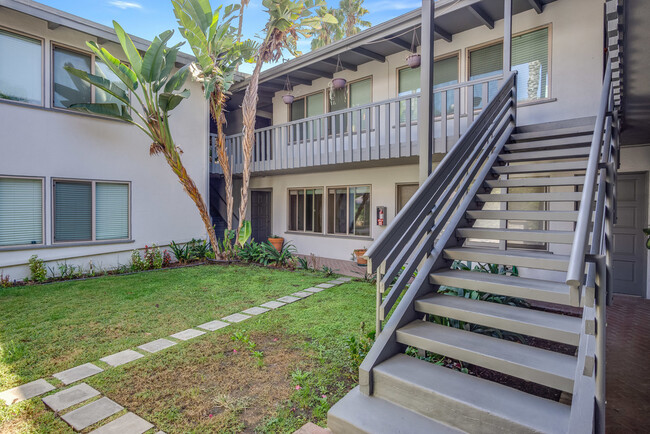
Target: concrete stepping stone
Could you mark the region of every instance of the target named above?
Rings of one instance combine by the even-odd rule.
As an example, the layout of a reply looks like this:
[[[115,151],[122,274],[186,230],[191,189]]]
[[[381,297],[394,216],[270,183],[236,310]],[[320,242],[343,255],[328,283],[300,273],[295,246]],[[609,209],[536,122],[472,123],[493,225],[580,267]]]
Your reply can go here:
[[[338,280],[344,282],[349,282],[353,279],[349,277],[340,277],[335,280]]]
[[[0,400],[3,400],[8,406],[18,402],[38,396],[55,389],[55,387],[42,378],[20,386],[0,392]]]
[[[214,331],[228,326],[229,324],[225,322],[217,320],[213,320],[215,321],[208,322],[198,326],[196,327],[206,330],[210,331]]]
[[[297,297],[301,298],[305,298],[314,294],[311,292],[304,291],[300,291],[295,293],[294,293],[291,295]]]
[[[150,353],[155,353],[170,347],[177,344],[167,339],[161,338],[137,347]]]
[[[245,320],[251,317],[251,316],[239,313],[236,313],[222,318],[222,320],[227,321],[231,323],[237,323]]]
[[[276,300],[286,303],[292,303],[301,299],[297,297],[288,296],[284,296],[284,297],[279,298]]]
[[[87,363],[55,374],[53,376],[61,381],[66,385],[73,383],[80,380],[94,375],[103,371],[104,370],[91,363]]]
[[[183,331],[170,335],[170,337],[184,341],[197,337],[206,333],[203,331],[192,329],[188,329]]]
[[[321,288],[311,287],[303,290],[305,292],[316,293],[320,292],[324,290],[324,288]]]
[[[345,283],[344,281],[340,280],[337,279],[337,280],[328,281],[327,283],[329,284],[338,285]]]
[[[129,412],[122,416],[91,432],[91,434],[141,434],[154,427],[154,425],[133,413]]]
[[[131,350],[125,350],[105,357],[100,359],[100,361],[104,362],[114,367],[122,365],[138,359],[144,357],[144,355],[135,351]]]
[[[100,394],[100,392],[85,383],[82,383],[72,387],[43,398],[43,402],[51,409],[56,412],[59,412],[66,409],[83,402]]]
[[[76,430],[80,431],[88,427],[121,411],[123,407],[115,402],[106,397],[103,397],[98,400],[72,411],[61,416],[62,419]]]
[[[322,288],[324,289],[328,289],[334,287],[335,285],[327,283],[324,283],[316,285],[316,287]]]
[[[243,313],[251,315],[258,315],[269,311],[269,309],[267,308],[257,307],[253,307],[242,311]]]
[[[265,308],[276,309],[280,307],[285,305],[287,303],[284,303],[276,301],[270,301],[260,305],[261,306]]]

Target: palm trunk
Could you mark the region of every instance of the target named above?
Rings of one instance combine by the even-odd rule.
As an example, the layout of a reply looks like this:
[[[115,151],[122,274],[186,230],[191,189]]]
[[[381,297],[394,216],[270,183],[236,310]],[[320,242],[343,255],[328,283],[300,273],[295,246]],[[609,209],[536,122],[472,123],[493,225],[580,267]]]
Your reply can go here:
[[[243,139],[242,143],[243,159],[243,166],[241,196],[241,201],[239,211],[239,224],[238,229],[241,229],[246,215],[248,199],[248,190],[250,175],[250,168],[254,137],[254,131],[258,98],[258,88],[259,76],[263,62],[263,58],[262,53],[259,53],[253,73],[242,103],[243,121]],[[266,42],[260,50],[265,48]],[[239,238],[239,230],[236,238]]]
[[[226,147],[225,142],[225,136],[223,130],[223,125],[225,121],[225,117],[223,112],[223,108],[225,101],[225,96],[220,90],[216,90],[210,97],[210,108],[211,114],[217,126],[217,157],[224,176],[226,198],[227,216],[227,229],[232,231],[232,221],[234,201],[233,196],[233,189],[232,174]]]

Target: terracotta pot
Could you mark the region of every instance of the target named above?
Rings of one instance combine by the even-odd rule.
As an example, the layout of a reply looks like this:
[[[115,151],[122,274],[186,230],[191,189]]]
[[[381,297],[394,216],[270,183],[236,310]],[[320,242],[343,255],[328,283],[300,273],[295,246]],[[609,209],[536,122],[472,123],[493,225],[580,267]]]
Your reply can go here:
[[[285,104],[289,104],[293,103],[295,97],[294,96],[290,94],[287,94],[282,96],[283,101]]]
[[[409,55],[406,60],[409,67],[413,69],[419,67],[421,64],[421,55],[419,54],[414,54],[416,53]]]
[[[343,89],[346,85],[347,82],[346,79],[342,78],[335,78],[333,79],[332,80],[332,87],[335,89]]]
[[[355,249],[354,252],[355,257],[356,255],[356,260],[358,265],[367,265],[367,259],[363,258],[367,251],[367,249]]]
[[[281,251],[284,242],[284,238],[278,237],[280,238],[273,238],[269,237],[268,240],[269,242],[276,250]]]

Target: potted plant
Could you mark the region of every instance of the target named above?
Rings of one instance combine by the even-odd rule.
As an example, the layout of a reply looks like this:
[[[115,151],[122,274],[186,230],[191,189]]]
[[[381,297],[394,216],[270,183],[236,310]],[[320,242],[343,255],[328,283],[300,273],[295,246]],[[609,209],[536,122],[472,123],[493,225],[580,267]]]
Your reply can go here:
[[[347,81],[345,78],[339,78],[341,77],[337,78],[333,78],[331,82],[331,87],[336,90],[345,88]]]
[[[270,235],[272,236],[268,237],[268,241],[277,251],[281,251],[283,246],[284,240],[284,238],[277,235]]]
[[[421,64],[421,55],[417,53],[411,53],[406,59],[408,66],[412,69],[418,68]]]
[[[367,253],[367,248],[363,247],[365,248],[358,249],[354,249],[353,253],[356,258],[357,265],[363,266],[367,265],[367,259],[363,257]]]
[[[284,103],[288,105],[294,102],[294,97],[291,92],[293,91],[288,74],[286,80],[285,85],[285,89],[288,93],[282,96],[282,99]]]

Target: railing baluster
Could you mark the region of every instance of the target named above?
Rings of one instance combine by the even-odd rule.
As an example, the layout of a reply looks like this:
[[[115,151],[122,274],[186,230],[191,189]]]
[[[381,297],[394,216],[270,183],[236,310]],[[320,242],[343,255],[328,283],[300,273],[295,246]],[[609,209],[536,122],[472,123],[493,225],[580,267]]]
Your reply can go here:
[[[384,154],[384,158],[390,158],[392,153],[391,150],[392,145],[391,134],[391,124],[390,120],[391,116],[391,103],[384,104],[384,132],[385,136],[383,142],[385,143]]]
[[[353,134],[352,136],[353,129],[353,125],[352,112],[347,112],[345,116],[346,122],[345,129],[348,141],[348,147],[343,149],[346,149],[345,156],[345,162],[353,162]]]
[[[402,155],[401,133],[401,129],[400,102],[393,102],[394,111],[395,133],[396,155],[391,155],[391,157],[401,157]]]
[[[482,97],[481,102],[481,109],[482,111],[486,108],[489,103],[488,99],[489,91],[489,83],[486,82],[481,84],[481,93]]]
[[[440,132],[440,146],[436,150],[436,152],[444,153],[447,152],[447,104],[447,91],[440,92],[441,100],[441,104],[440,108],[441,112],[440,117],[440,126],[441,124]]]
[[[339,121],[339,130],[340,146],[337,150],[337,163],[345,163],[345,158],[344,154],[345,150],[344,135],[344,114],[340,114],[338,117]]]
[[[308,129],[307,120],[302,123],[303,136],[302,145],[298,148],[299,156],[300,167],[305,167],[309,165],[307,148],[308,146],[308,137],[307,133]]]
[[[411,141],[411,99],[407,99],[404,101],[405,105],[405,134],[406,140],[405,147],[406,149],[405,156],[412,156]]]
[[[454,92],[454,103],[453,126],[453,144],[457,141],[460,136],[460,110],[461,112],[460,104],[461,100],[460,95],[460,88],[456,88],[453,92]]]
[[[365,137],[366,139],[366,143],[365,160],[362,155],[362,161],[369,161],[371,158],[371,140],[372,118],[372,108],[368,107],[365,111],[367,123],[366,129],[366,133]]]
[[[371,140],[371,150],[370,159],[374,159],[376,160],[380,159],[381,130],[381,121],[380,123],[381,115],[381,105],[378,105],[373,108],[374,112],[374,144]]]
[[[357,137],[356,144],[358,148],[358,161],[362,161],[362,139],[361,141],[362,135],[362,110],[360,110],[356,112],[358,117],[356,121],[357,131]],[[353,161],[354,159],[354,151],[353,153]]]

